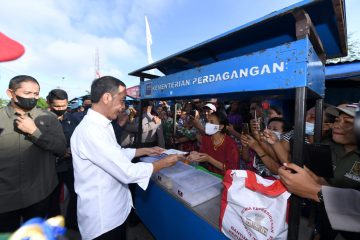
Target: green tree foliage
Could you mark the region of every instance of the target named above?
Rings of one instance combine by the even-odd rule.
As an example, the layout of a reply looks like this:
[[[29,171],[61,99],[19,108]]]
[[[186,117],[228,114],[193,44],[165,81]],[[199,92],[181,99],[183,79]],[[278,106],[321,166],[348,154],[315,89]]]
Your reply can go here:
[[[45,110],[46,108],[47,110],[48,106],[46,99],[45,99],[41,97],[40,97],[37,102],[37,107],[38,107]]]
[[[0,98],[0,108],[5,107],[9,102],[10,101],[2,98]]]

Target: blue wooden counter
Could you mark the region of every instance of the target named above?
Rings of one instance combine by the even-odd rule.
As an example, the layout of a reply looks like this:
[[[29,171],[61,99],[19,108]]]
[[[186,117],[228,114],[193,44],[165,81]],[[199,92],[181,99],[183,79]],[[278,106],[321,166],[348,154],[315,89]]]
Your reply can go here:
[[[202,239],[228,239],[219,230],[218,224],[220,211],[220,196],[219,196],[193,208],[188,206],[168,190],[151,180],[149,184],[148,188],[145,192],[137,186],[135,192],[134,206],[137,214],[156,239],[161,240],[165,240]]]

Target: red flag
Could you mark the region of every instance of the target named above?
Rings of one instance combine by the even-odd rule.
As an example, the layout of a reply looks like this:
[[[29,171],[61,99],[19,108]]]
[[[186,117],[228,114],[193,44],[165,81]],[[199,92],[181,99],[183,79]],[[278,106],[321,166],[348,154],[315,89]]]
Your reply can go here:
[[[24,47],[19,43],[13,40],[2,33],[0,31],[0,62],[15,60],[16,59],[23,55],[25,51]]]

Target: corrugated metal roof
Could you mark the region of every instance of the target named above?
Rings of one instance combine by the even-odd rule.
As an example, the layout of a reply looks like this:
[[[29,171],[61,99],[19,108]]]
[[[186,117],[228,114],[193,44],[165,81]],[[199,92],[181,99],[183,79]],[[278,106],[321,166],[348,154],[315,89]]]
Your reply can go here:
[[[340,64],[345,64],[349,63],[360,62],[360,56],[353,56],[349,57],[348,56],[339,58],[336,59],[332,59],[326,62],[326,66],[328,66]]]
[[[344,62],[335,63],[327,64],[325,70],[325,79],[328,80],[350,79],[354,80],[358,80],[360,77],[360,59],[356,60]]]

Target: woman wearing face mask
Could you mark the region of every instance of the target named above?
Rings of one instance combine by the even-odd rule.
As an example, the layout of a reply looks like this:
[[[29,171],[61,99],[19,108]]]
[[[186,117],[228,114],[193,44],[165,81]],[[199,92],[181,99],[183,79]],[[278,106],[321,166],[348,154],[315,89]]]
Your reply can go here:
[[[228,121],[225,115],[219,112],[215,112],[208,116],[208,121],[205,126],[205,131],[206,135],[202,136],[201,146],[199,152],[191,152],[188,158],[189,161],[200,162],[206,163],[208,170],[223,175],[225,174],[226,170],[231,169],[239,169],[239,153],[236,142],[230,137],[225,133],[227,124],[228,126]]]
[[[289,131],[289,126],[283,118],[274,117],[270,119],[268,124],[268,128],[264,130],[261,137],[257,138],[253,136],[246,134],[241,134],[241,141],[243,148],[242,154],[242,158],[246,161],[251,161],[253,165],[254,171],[258,174],[266,178],[271,179],[275,179],[274,176],[278,174],[278,169],[281,165],[280,161],[277,159],[276,154],[273,150],[271,144],[281,139],[281,135],[287,131]]]
[[[284,118],[280,117],[274,117],[269,120],[268,126],[268,130],[272,131],[272,133],[278,138],[276,139],[281,139],[282,135],[291,130],[289,125]],[[265,128],[264,132],[266,130]]]
[[[282,163],[286,163],[291,162],[291,147],[293,140],[294,131],[293,130],[283,135],[280,141],[275,143],[273,147],[276,152],[279,159]],[[305,126],[305,144],[314,144],[315,110],[314,106],[307,111],[305,121],[306,119]],[[334,119],[331,115],[326,113],[326,109],[333,106],[325,103],[324,105],[323,112],[322,135],[321,139],[322,141],[329,138],[331,134],[331,130]]]

